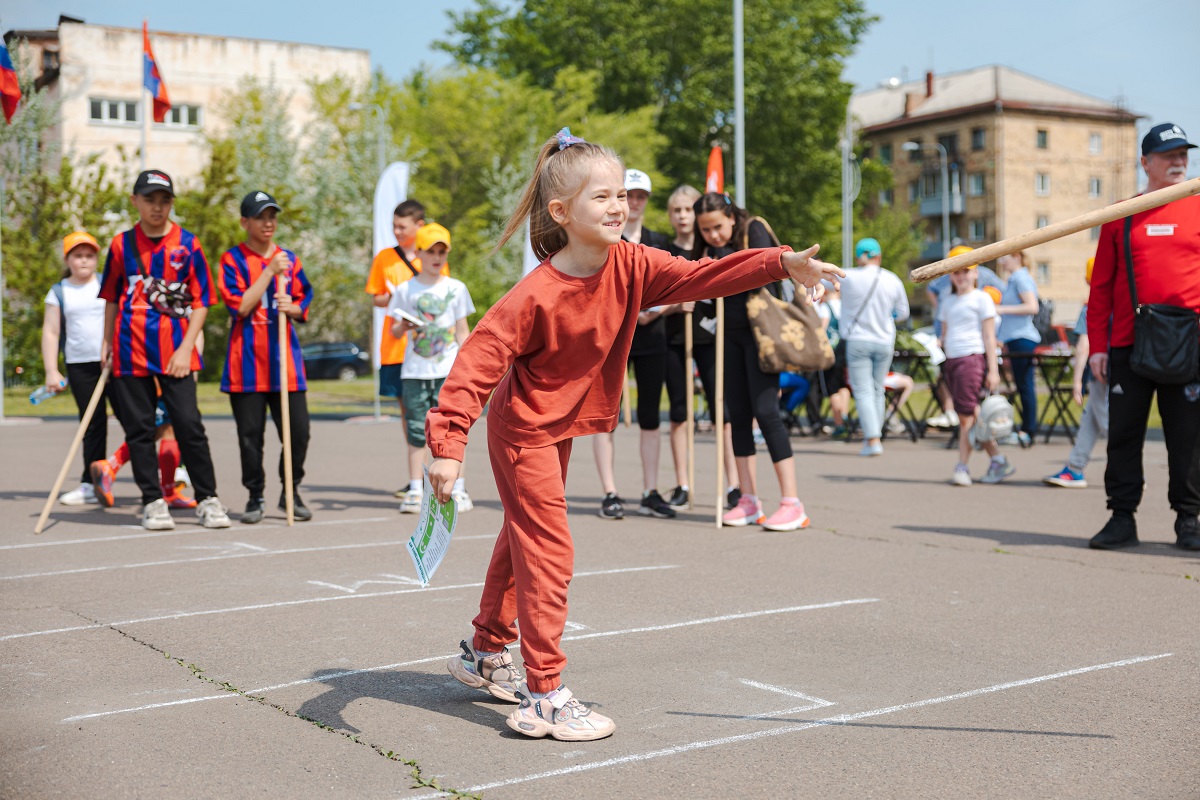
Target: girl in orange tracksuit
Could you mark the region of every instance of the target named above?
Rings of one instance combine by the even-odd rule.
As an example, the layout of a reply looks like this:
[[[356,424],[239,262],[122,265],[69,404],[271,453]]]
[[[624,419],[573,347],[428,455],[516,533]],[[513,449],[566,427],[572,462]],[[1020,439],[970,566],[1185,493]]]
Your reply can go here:
[[[566,659],[559,647],[567,614],[567,591],[574,569],[574,551],[567,518],[565,479],[573,437],[615,430],[627,358],[640,309],[733,294],[789,277],[818,293],[819,280],[843,274],[838,268],[813,259],[817,246],[796,254],[787,247],[740,251],[719,261],[694,262],[620,239],[628,211],[622,161],[610,149],[586,142],[564,129],[542,146],[533,176],[503,234],[501,245],[529,221],[533,250],[543,262],[486,313],[464,344],[426,422],[427,441],[435,459],[428,472],[435,496],[446,503],[460,470],[469,430],[490,398],[487,444],[505,516],[487,573],[473,640],[460,643],[464,654],[449,661],[449,672],[465,684],[521,705],[507,718],[508,727],[527,736],[575,740],[599,739],[613,733],[614,723],[575,700],[560,678]],[[517,619],[520,623],[520,649],[527,673],[524,683],[506,647],[518,639]]]

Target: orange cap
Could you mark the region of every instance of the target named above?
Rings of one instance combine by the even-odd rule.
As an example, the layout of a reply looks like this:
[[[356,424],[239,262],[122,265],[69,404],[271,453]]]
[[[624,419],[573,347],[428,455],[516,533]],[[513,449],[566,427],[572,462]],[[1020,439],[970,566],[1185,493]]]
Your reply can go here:
[[[76,247],[82,245],[88,245],[98,252],[101,249],[95,238],[85,231],[76,231],[63,238],[63,251],[64,257],[68,254]]]
[[[959,245],[950,250],[947,257],[952,258],[973,251],[975,248],[963,245]],[[974,269],[977,265],[973,264],[965,268],[969,269]]]
[[[1088,284],[1090,284],[1092,276],[1094,264],[1094,257],[1089,257],[1087,261],[1086,266],[1085,279]]]
[[[986,286],[983,290],[992,300],[994,304],[1000,304],[1002,299],[1002,295],[999,289],[994,286]]]

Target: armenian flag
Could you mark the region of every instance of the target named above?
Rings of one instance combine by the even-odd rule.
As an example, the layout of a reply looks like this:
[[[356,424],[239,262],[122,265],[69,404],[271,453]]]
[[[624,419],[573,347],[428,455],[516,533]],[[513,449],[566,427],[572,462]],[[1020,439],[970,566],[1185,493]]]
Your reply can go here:
[[[22,96],[18,77],[6,46],[0,42],[0,102],[6,122],[10,123],[15,113],[18,103]]]
[[[150,93],[153,99],[153,118],[155,122],[163,123],[167,113],[171,107],[166,88],[152,50],[149,37],[147,23],[143,22],[143,78],[144,86]]]

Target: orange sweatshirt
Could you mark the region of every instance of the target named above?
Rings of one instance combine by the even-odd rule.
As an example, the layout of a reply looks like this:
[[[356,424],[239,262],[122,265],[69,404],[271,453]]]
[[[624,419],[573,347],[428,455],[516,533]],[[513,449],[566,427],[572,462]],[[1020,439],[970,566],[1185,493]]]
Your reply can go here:
[[[485,314],[461,348],[439,395],[439,403],[426,417],[426,438],[434,457],[462,460],[469,431],[491,395],[489,426],[505,441],[523,447],[544,447],[568,438],[612,431],[616,426],[626,365],[640,309],[731,295],[787,277],[780,256],[791,248],[742,250],[719,260],[704,259],[694,262],[656,249],[623,241],[612,246],[604,268],[588,278],[569,277],[545,261],[525,277]]]

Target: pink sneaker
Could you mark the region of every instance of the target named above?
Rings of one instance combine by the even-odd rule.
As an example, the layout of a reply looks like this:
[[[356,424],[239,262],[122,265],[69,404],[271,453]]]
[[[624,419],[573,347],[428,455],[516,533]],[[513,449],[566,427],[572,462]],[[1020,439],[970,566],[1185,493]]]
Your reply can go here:
[[[810,525],[810,520],[806,514],[802,503],[795,504],[782,504],[776,512],[762,522],[762,527],[767,530],[774,531],[791,531],[806,528]]]
[[[736,527],[745,526],[752,523],[757,524],[762,522],[764,518],[760,504],[757,500],[743,494],[735,507],[723,515],[722,520],[724,525]]]

